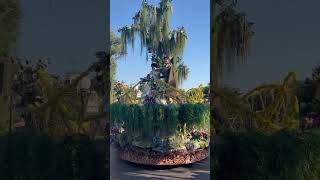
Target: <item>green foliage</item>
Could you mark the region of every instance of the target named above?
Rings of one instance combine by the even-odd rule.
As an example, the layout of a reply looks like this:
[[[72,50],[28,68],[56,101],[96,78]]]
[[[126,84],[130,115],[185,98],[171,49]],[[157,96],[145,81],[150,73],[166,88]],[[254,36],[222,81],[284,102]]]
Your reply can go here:
[[[58,82],[55,82],[47,72],[43,70],[38,70],[37,75],[39,78],[39,84],[41,91],[44,95],[46,103],[43,104],[49,103],[45,107],[42,103],[40,106],[30,106],[31,111],[35,113],[39,118],[40,123],[44,131],[53,134],[60,135],[77,131],[76,123],[74,122],[78,115],[74,111],[76,103],[74,102],[77,101],[79,105],[79,97],[76,96],[76,90],[75,88],[65,93],[61,96],[57,96],[63,88]]]
[[[127,104],[136,104],[140,102],[140,100],[138,97],[138,92],[134,87],[136,86],[131,87],[127,85],[123,82],[116,82],[113,87],[114,95],[115,100],[113,101],[115,102]]]
[[[319,164],[320,160],[320,132],[318,128],[313,131],[304,134],[300,134],[296,132],[279,132],[272,134],[264,134],[260,132],[249,132],[238,134],[230,134],[221,138],[220,141],[213,146],[213,150],[211,163],[213,170],[213,178],[219,180],[246,180],[250,179],[277,180],[303,180],[307,179],[314,180],[319,179],[320,172],[320,168]]]
[[[205,99],[204,94],[204,88],[205,88],[202,84],[197,88],[192,88],[187,91],[188,99],[189,102],[192,103],[203,103]]]
[[[230,73],[233,69],[235,64],[241,63],[245,61],[248,55],[250,44],[250,40],[253,35],[252,27],[253,23],[249,22],[247,16],[243,13],[237,12],[236,7],[237,3],[233,1],[227,0],[218,0],[218,3],[220,12],[216,16],[214,20],[214,49],[215,53],[214,54],[214,71],[217,77],[221,77],[224,72]]]
[[[295,73],[289,73],[284,80],[282,84],[276,85],[278,84],[263,85],[257,87],[243,95],[227,92],[224,90],[215,90],[215,94],[220,97],[222,102],[223,116],[224,120],[221,126],[229,130],[234,131],[244,130],[253,128],[263,130],[270,131],[288,129],[297,129],[299,125],[299,103],[296,94],[297,81],[296,80]]]
[[[64,180],[68,180],[72,179],[77,180],[95,179],[99,180],[106,179],[108,176],[106,167],[107,161],[106,151],[107,149],[104,141],[94,141],[83,135],[76,135],[68,137],[51,137],[44,134],[40,134],[32,132],[20,132],[11,135],[1,136],[0,139],[0,179],[18,179],[25,180],[29,179],[36,180],[53,180],[57,179]]]
[[[91,122],[106,117],[106,115],[100,108],[100,112],[96,113],[88,113],[85,109],[87,106],[87,94],[81,97],[81,93],[77,89],[80,81],[90,73],[95,70],[99,69],[98,72],[105,67],[105,60],[100,60],[92,64],[88,69],[81,73],[69,84],[65,85],[58,79],[51,75],[49,75],[46,69],[36,69],[34,76],[37,77],[36,84],[36,88],[39,88],[42,100],[41,102],[32,103],[28,102],[28,111],[32,112],[35,116],[36,123],[37,127],[32,127],[40,130],[40,131],[48,133],[52,135],[63,135],[77,133],[87,133]],[[98,92],[98,96],[103,97],[105,96],[105,92],[106,80],[98,83],[101,91]]]
[[[120,37],[117,37],[114,32],[110,32],[110,54],[112,58],[116,60],[116,59],[120,58],[124,55],[122,51],[123,45]]]
[[[8,55],[8,54],[16,41],[16,37],[18,26],[19,21],[21,14],[19,5],[18,0],[0,0],[0,51],[0,56]]]
[[[137,12],[133,18],[134,22],[132,25],[124,27],[118,30],[121,34],[122,50],[125,55],[127,52],[127,47],[130,46],[134,49],[134,44],[137,34],[139,36],[141,43],[140,47],[142,52],[144,48],[147,50],[147,53],[151,53],[156,60],[160,60],[159,64],[164,63],[166,57],[173,56],[173,62],[172,62],[175,75],[175,81],[177,87],[180,83],[188,77],[189,69],[185,65],[181,59],[183,54],[186,43],[187,38],[185,29],[182,27],[177,28],[171,31],[170,28],[170,16],[172,12],[172,7],[171,0],[160,0],[159,7],[152,5],[148,4],[146,0],[143,0],[141,7],[141,9]],[[148,60],[148,54],[147,55]]]
[[[116,98],[115,95],[116,92],[115,92],[113,87],[116,85],[115,75],[116,75],[117,64],[117,60],[125,55],[126,54],[122,51],[123,47],[123,44],[120,37],[116,36],[117,35],[113,32],[110,32],[110,52],[111,56],[110,69],[111,90],[110,89],[111,93],[110,98],[111,98],[110,102],[114,102]]]
[[[297,89],[297,94],[300,104],[301,114],[299,115],[303,116],[311,112],[315,112],[319,113],[320,111],[320,67],[318,64],[316,67],[312,69],[312,74],[311,78],[307,78],[304,82],[301,82],[297,85],[299,85]]]
[[[194,130],[200,130],[209,131],[210,116],[209,111],[209,106],[204,104],[185,104],[177,105],[173,104],[167,105],[154,104],[150,105],[134,105],[116,104],[112,104],[110,112],[111,112],[111,122],[114,124],[122,124],[125,130],[124,135],[126,141],[130,146],[135,140],[142,141],[152,143],[153,137],[158,137],[164,139],[177,135],[178,136],[185,136],[189,133]]]
[[[287,75],[282,84],[278,85],[272,85],[260,86],[251,91],[244,96],[244,99],[248,99],[253,96],[258,95],[259,97],[259,101],[261,105],[261,109],[254,109],[255,113],[256,121],[257,125],[262,129],[294,129],[298,128],[299,124],[299,104],[298,99],[296,95],[296,88],[297,82],[295,73],[292,72]],[[267,98],[271,99],[269,104]],[[263,95],[267,96],[268,97],[263,97]],[[265,95],[264,94],[269,94]]]
[[[159,7],[152,5],[148,4],[146,0],[143,0],[140,11],[137,12],[133,18],[134,22],[131,26],[126,26],[120,29],[122,41],[124,45],[123,50],[125,53],[128,45],[134,46],[135,33],[139,35],[141,42],[141,48],[149,48],[153,50],[158,56],[162,58],[170,50],[174,51],[178,53],[177,55],[181,53],[184,46],[185,39],[186,37],[182,29],[178,29],[170,33],[170,28],[169,24],[172,7],[171,0],[160,0]],[[175,43],[178,43],[178,46],[175,46]]]

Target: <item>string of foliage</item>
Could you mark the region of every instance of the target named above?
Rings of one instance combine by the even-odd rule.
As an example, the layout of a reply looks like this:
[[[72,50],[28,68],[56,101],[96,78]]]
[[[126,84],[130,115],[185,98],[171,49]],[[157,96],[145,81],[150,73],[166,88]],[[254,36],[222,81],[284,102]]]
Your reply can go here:
[[[136,36],[138,35],[141,43],[140,47],[142,54],[143,49],[146,49],[146,57],[148,60],[148,53],[150,53],[160,61],[163,61],[165,57],[173,56],[173,65],[176,75],[177,73],[176,80],[179,84],[187,78],[189,71],[181,59],[183,54],[186,43],[187,37],[184,27],[179,27],[171,31],[169,23],[170,21],[170,16],[172,12],[172,7],[171,0],[161,0],[158,8],[157,6],[148,4],[146,0],[143,0],[141,8],[135,15],[133,18],[134,22],[132,25],[123,27],[118,30],[121,34],[122,48],[123,54],[126,54],[128,46],[131,46],[134,50],[134,45]]]
[[[110,111],[111,113],[111,122],[114,124],[123,124],[125,131],[124,135],[128,143],[130,143],[137,139],[151,142],[153,137],[167,137],[178,134],[182,133],[183,134],[190,132],[194,130],[200,130],[209,131],[209,123],[210,119],[209,110],[209,106],[204,104],[198,104],[164,105],[156,104],[140,106],[138,105],[113,104]]]
[[[250,40],[253,35],[252,27],[253,23],[248,21],[247,16],[242,13],[238,13],[236,10],[236,6],[237,2],[233,1],[217,0],[216,3],[220,6],[219,13],[215,18],[214,23],[214,45],[215,49],[214,58],[217,59],[214,63],[215,73],[217,78],[221,77],[223,73],[230,73],[233,69],[235,64],[242,63],[246,60],[248,55],[250,44]]]
[[[159,3],[159,7],[152,5],[148,4],[145,0],[143,0],[141,10],[137,12],[133,18],[134,22],[132,25],[124,27],[120,29],[122,41],[124,45],[123,47],[123,51],[126,52],[128,46],[134,46],[135,35],[138,34],[140,38],[141,42],[141,52],[145,48],[152,51],[153,53],[162,58],[166,55],[173,55],[173,57],[182,56],[186,41],[186,33],[184,27],[179,27],[171,31],[170,30],[169,22],[172,11],[172,7],[171,0],[163,0]]]

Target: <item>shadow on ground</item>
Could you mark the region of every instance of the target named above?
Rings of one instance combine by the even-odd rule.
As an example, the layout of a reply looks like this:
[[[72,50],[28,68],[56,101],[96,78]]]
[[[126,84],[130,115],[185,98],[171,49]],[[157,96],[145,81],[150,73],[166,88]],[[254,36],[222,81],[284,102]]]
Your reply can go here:
[[[110,175],[112,180],[125,180],[129,179],[140,180],[162,180],[167,179],[174,180],[191,179],[210,180],[210,159],[209,157],[204,160],[200,162],[189,165],[179,166],[148,166],[140,165],[123,161],[119,158],[117,150],[113,146],[110,149],[110,171],[111,171]]]

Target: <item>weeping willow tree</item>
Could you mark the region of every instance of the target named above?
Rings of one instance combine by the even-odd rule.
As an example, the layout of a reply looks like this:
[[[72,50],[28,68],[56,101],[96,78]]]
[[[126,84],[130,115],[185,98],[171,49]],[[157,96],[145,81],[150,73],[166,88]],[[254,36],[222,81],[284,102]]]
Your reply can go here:
[[[220,83],[224,75],[228,75],[233,70],[235,65],[239,63],[243,63],[247,58],[249,50],[250,40],[253,34],[252,27],[253,23],[249,22],[245,14],[237,12],[236,8],[237,4],[237,0],[211,0],[211,50],[211,60],[210,87],[211,95],[210,97],[213,104],[211,107],[211,116],[216,120],[221,122],[223,118],[224,110],[222,107],[221,96],[217,96],[216,92],[224,89],[219,87]],[[211,123],[212,127],[211,126],[212,131],[214,129],[213,124],[215,123]]]
[[[216,57],[217,61],[216,68],[223,70],[217,73],[221,73],[225,72],[230,73],[233,69],[235,64],[243,63],[247,58],[249,50],[250,40],[253,34],[251,29],[252,23],[248,22],[246,15],[241,13],[237,13],[233,5],[225,6],[227,7],[222,6],[221,13],[217,15],[216,20],[216,42],[215,40],[216,46]],[[222,74],[218,74],[219,77]]]
[[[18,0],[0,0],[0,56],[3,56],[8,55],[16,40],[18,25],[21,14],[19,5]]]
[[[171,61],[172,67],[169,72],[164,73],[165,81],[176,87],[178,87],[188,76],[189,70],[183,62],[182,58],[187,38],[185,29],[182,26],[172,30],[170,28],[170,16],[172,12],[172,7],[171,0],[161,0],[158,7],[157,6],[148,4],[146,0],[143,0],[141,8],[133,17],[133,24],[128,26],[122,27],[119,31],[121,34],[121,38],[123,45],[122,51],[126,54],[128,46],[134,48],[135,40],[138,37],[141,43],[140,47],[141,49],[141,54],[145,49],[147,59],[151,58],[152,62],[159,68],[164,67]]]
[[[254,33],[252,30],[253,23],[248,21],[247,17],[244,13],[240,13],[236,11],[237,0],[215,0],[214,4],[215,4],[214,8],[217,13],[213,12],[213,19],[212,26],[214,26],[213,33],[213,42],[212,42],[214,49],[213,57],[213,61],[214,81],[219,82],[223,75],[232,72],[236,64],[242,63],[246,61],[250,47],[250,40]]]
[[[294,73],[289,73],[282,85],[272,85],[260,86],[249,92],[242,97],[224,91],[219,89],[220,81],[223,77],[233,71],[235,65],[244,62],[247,58],[250,47],[250,40],[253,35],[252,27],[253,23],[249,22],[245,14],[237,12],[236,8],[237,4],[237,0],[214,0],[212,9],[213,9],[212,15],[211,30],[212,35],[211,42],[213,46],[211,74],[212,92],[218,97],[213,99],[212,114],[217,112],[219,116],[224,118],[222,124],[229,124],[234,129],[241,127],[255,127],[259,129],[271,130],[278,129],[292,129],[297,128],[298,122],[298,115],[299,111],[297,98],[294,92],[296,81],[296,77]]]

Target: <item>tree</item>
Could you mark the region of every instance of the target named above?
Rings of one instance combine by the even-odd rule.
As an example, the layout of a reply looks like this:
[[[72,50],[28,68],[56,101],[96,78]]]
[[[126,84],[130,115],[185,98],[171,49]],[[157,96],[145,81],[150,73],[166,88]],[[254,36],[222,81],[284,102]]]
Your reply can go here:
[[[126,53],[128,45],[134,47],[136,36],[138,34],[141,42],[141,52],[146,48],[147,56],[147,60],[150,56],[152,63],[152,67],[161,70],[160,74],[164,75],[165,82],[170,83],[172,86],[177,87],[188,77],[189,69],[184,64],[182,57],[187,37],[184,27],[180,27],[171,31],[170,28],[170,16],[172,12],[172,7],[171,0],[160,0],[159,7],[148,4],[146,0],[143,0],[141,9],[137,12],[133,18],[134,22],[132,25],[124,27],[118,30],[121,34],[121,38],[123,45],[123,52]]]
[[[40,61],[34,65],[27,61],[28,66],[22,66],[21,70],[18,74],[12,89],[21,97],[21,103],[19,103],[25,113],[25,119],[27,128],[33,128],[53,134],[85,133],[84,124],[87,124],[94,120],[106,117],[106,112],[102,111],[97,114],[88,115],[84,109],[86,104],[77,92],[77,87],[82,79],[87,76],[92,72],[96,72],[96,80],[99,79],[97,82],[99,88],[97,90],[100,97],[104,97],[108,95],[110,87],[109,71],[104,69],[109,66],[107,59],[110,58],[104,53],[101,52],[96,54],[98,61],[91,64],[86,70],[81,73],[69,84],[64,84],[58,77],[48,74],[46,70],[47,65]],[[107,104],[104,100],[103,105]]]
[[[254,89],[250,91],[242,97],[243,101],[246,101],[250,106],[251,111],[254,112],[255,126],[261,129],[269,130],[290,129],[296,129],[299,124],[299,103],[298,99],[296,95],[297,86],[296,73],[290,72],[285,78],[282,84],[278,85],[265,85],[259,86]]]
[[[58,78],[54,76],[50,76],[47,72],[47,63],[43,60],[39,60],[38,62],[32,63],[28,61],[24,64],[19,61],[20,66],[20,70],[17,74],[16,78],[12,86],[13,91],[20,99],[17,105],[17,109],[21,112],[25,122],[26,127],[30,129],[37,129],[41,131],[46,131],[52,133],[56,133],[56,131],[65,132],[66,127],[70,129],[70,124],[66,121],[70,118],[70,114],[69,110],[72,106],[67,100],[66,96],[74,95],[76,93],[70,92],[56,99],[56,94],[63,88],[63,83]],[[41,106],[54,97],[56,101],[51,101],[49,106],[44,108]]]
[[[116,82],[114,87],[115,95],[116,98],[118,103],[127,104],[136,104],[140,103],[138,96],[138,90],[129,86],[128,86],[123,82]],[[124,95],[123,97],[124,93],[128,93],[125,96]],[[132,89],[134,90],[129,90]]]
[[[0,40],[1,38],[0,45],[0,56],[4,56],[8,55],[16,40],[16,35],[18,27],[19,20],[21,16],[20,8],[19,5],[18,0],[0,0]]]
[[[16,59],[12,59],[14,64],[20,67],[16,74],[13,82],[11,86],[11,96],[16,97],[17,101],[16,104],[16,110],[21,112],[23,118],[25,122],[25,126],[29,128],[33,128],[37,126],[37,123],[33,117],[33,115],[28,108],[29,105],[33,104],[35,105],[41,103],[43,96],[39,87],[38,80],[39,82],[39,76],[37,76],[37,71],[42,69],[46,69],[47,65],[45,61],[41,60],[35,63],[31,63],[31,62],[27,60],[23,64],[22,60]]]
[[[222,123],[214,122],[216,126],[220,126],[222,130],[237,132],[253,128],[258,130],[271,131],[287,129],[296,129],[299,124],[299,102],[296,94],[297,86],[296,73],[290,72],[284,79],[282,84],[270,84],[258,86],[245,94],[241,94],[235,90],[229,88],[223,90],[223,92],[216,91],[221,100],[221,106],[223,110],[224,121]]]
[[[204,103],[205,99],[205,95],[204,93],[205,87],[201,84],[200,83],[199,87],[195,88],[192,88],[187,91],[188,99],[189,102],[192,103]]]
[[[111,88],[111,96],[110,94],[111,99],[110,102],[114,102],[115,96],[114,88],[116,83],[115,77],[116,73],[117,64],[117,60],[124,56],[124,54],[122,50],[123,49],[123,45],[120,37],[117,37],[114,32],[111,32],[110,35],[110,47],[111,45],[110,52],[111,57],[110,62],[111,65],[110,70]]]
[[[211,107],[211,116],[221,121],[223,111],[221,103],[221,99],[218,97],[216,92],[218,91],[222,77],[226,73],[230,73],[233,69],[235,64],[244,62],[247,57],[249,49],[249,41],[253,34],[251,28],[253,24],[247,20],[246,15],[242,13],[238,13],[236,10],[237,0],[212,0],[211,4],[211,66],[210,81],[211,101],[213,104]]]

